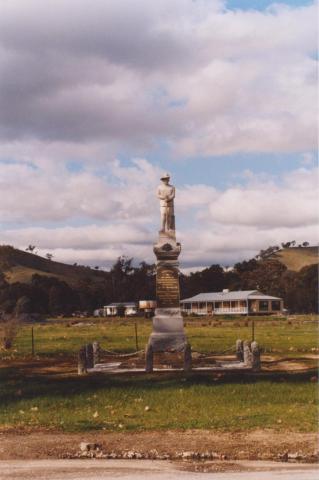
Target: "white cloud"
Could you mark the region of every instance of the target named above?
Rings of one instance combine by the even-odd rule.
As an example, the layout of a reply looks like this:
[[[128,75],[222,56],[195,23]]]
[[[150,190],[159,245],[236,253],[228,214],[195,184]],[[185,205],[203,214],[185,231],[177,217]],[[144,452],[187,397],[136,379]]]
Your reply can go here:
[[[314,242],[317,238],[317,219],[314,209],[317,193],[316,175],[311,167],[314,163],[311,152],[316,148],[316,62],[313,57],[316,46],[316,4],[295,8],[277,5],[263,11],[229,11],[222,0],[162,0],[158,2],[146,0],[67,0],[0,0],[0,220],[3,224],[1,242],[25,248],[30,242],[38,244],[41,253],[52,252],[57,260],[108,265],[121,253],[149,261],[153,261],[152,244],[159,221],[158,204],[153,193],[162,170],[145,159],[165,146],[169,157],[225,155],[237,152],[301,152],[303,168],[277,178],[245,172],[243,184],[232,183],[223,191],[208,185],[203,171],[203,184],[185,185],[178,189],[176,204],[178,233],[183,243],[182,263],[185,268],[219,262],[226,264],[254,255],[260,248],[291,239]],[[127,158],[137,157],[127,165],[116,160],[124,153]]]
[[[0,187],[1,191],[0,208],[0,217],[2,221],[36,222],[62,221],[83,218],[102,220],[117,220],[134,218],[136,223],[149,221],[151,215],[157,206],[153,191],[160,175],[160,169],[141,159],[134,159],[132,167],[127,169],[121,168],[118,160],[110,161],[108,172],[99,175],[89,171],[71,172],[63,168],[47,169],[35,168],[26,164],[0,164]]]
[[[78,155],[92,161],[99,160],[104,149],[109,151],[126,146],[141,154],[164,138],[178,156],[224,154],[235,152],[287,152],[312,150],[316,143],[316,63],[312,56],[316,48],[316,4],[295,8],[277,5],[265,11],[228,11],[221,1],[162,0],[156,3],[145,0],[132,1],[72,0],[66,2],[59,0],[13,0],[9,2],[2,0],[0,4],[0,105],[1,109],[0,134],[4,147],[14,152],[18,142],[24,151],[44,143],[43,153],[51,161],[55,150],[55,159]],[[39,148],[36,157],[42,157]]]
[[[1,215],[9,212],[7,219],[22,222],[26,216],[40,226],[7,226],[2,233],[2,243],[11,243],[23,249],[30,243],[38,245],[40,253],[52,252],[57,260],[71,262],[96,264],[108,266],[121,254],[150,262],[154,261],[152,245],[156,238],[159,221],[159,208],[154,193],[160,171],[144,159],[136,159],[131,166],[125,167],[116,160],[110,165],[114,183],[110,185],[110,178],[98,178],[90,173],[65,174],[62,182],[34,171],[24,165],[6,165],[7,176],[13,179],[0,204]],[[245,183],[231,185],[224,191],[205,185],[186,185],[177,189],[176,206],[178,237],[182,244],[181,264],[186,268],[218,263],[229,265],[239,260],[252,257],[262,248],[289,240],[318,242],[318,216],[315,208],[318,191],[318,180],[317,169],[301,168],[276,178],[266,175],[255,175],[250,172]],[[72,226],[64,226],[76,216],[83,221]],[[42,226],[44,219],[52,221],[47,227]],[[58,219],[64,220],[63,226],[55,225]],[[103,222],[94,223],[94,218]]]

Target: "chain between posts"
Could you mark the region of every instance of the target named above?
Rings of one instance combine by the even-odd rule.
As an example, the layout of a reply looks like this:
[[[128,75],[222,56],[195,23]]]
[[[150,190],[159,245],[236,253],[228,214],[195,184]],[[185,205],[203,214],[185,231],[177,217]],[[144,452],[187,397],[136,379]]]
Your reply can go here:
[[[106,353],[110,355],[121,357],[128,357],[136,355],[145,351],[144,349],[140,350],[130,353],[123,354],[111,351],[105,349],[101,349],[101,354]]]
[[[236,345],[231,347],[230,348],[225,350],[221,352],[215,352],[205,353],[194,350],[192,350],[193,353],[197,353],[201,355],[207,356],[216,355],[222,355],[226,353],[232,352],[235,353],[236,351]]]
[[[145,350],[144,349],[129,353],[123,354],[108,350],[104,349],[101,349],[101,354],[105,353],[111,355],[121,357],[131,357],[145,352]],[[205,353],[194,350],[193,349],[193,353],[197,353],[201,355],[207,356],[216,355],[224,355],[222,354],[233,352],[234,354],[236,350],[236,346],[233,346],[221,352],[212,353]]]

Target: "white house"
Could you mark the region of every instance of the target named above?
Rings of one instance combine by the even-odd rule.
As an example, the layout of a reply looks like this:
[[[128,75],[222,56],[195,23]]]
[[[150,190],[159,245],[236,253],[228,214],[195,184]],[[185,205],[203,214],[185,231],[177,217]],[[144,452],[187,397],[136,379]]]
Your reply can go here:
[[[129,316],[137,314],[138,308],[136,303],[134,302],[119,302],[117,303],[112,303],[103,307],[103,316],[111,316],[122,315]]]
[[[234,291],[224,290],[221,292],[201,293],[193,297],[181,300],[181,308],[184,313],[189,314],[210,315],[245,314],[270,314],[281,313],[283,309],[283,300],[280,298],[266,295],[256,290],[242,291]]]

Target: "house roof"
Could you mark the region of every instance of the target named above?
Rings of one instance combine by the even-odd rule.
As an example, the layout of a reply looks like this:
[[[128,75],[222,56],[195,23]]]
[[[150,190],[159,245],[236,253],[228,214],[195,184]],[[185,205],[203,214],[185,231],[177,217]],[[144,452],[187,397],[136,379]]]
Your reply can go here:
[[[221,292],[217,292],[201,293],[192,297],[185,299],[181,300],[181,302],[208,302],[221,301],[242,300],[246,300],[250,299],[257,300],[255,299],[266,300],[280,300],[280,298],[266,295],[256,290],[249,290],[247,291],[241,291]]]

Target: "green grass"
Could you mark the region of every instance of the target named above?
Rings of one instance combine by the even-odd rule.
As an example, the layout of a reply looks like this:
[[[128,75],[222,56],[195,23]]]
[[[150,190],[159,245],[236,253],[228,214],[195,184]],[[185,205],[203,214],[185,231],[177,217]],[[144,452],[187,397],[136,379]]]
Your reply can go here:
[[[301,376],[298,380],[283,376],[273,380],[248,381],[241,378],[215,379],[209,376],[200,378],[193,377],[187,378],[155,377],[144,375],[137,377],[111,377],[104,374],[80,377],[63,371],[59,374],[32,368],[10,367],[11,362],[17,362],[22,367],[26,367],[30,361],[31,343],[31,326],[27,325],[20,329],[12,353],[2,351],[3,366],[0,370],[0,428],[38,428],[59,429],[67,431],[106,430],[112,431],[166,429],[218,429],[226,431],[242,431],[259,428],[271,428],[283,431],[315,431],[317,427],[316,384]],[[94,325],[70,326],[70,319],[53,320],[33,326],[37,357],[35,368],[54,363],[53,358],[68,359],[69,365],[76,367],[76,354],[81,345],[98,339],[103,348],[123,352],[135,351],[135,337],[134,320],[80,319],[83,323],[90,322]],[[317,346],[317,318],[313,316],[299,316],[294,319],[255,318],[255,336],[265,351],[274,353],[280,357],[293,357],[313,353]],[[194,351],[220,353],[233,347],[237,338],[246,339],[251,338],[251,319],[238,319],[186,318],[186,330]],[[151,320],[137,319],[139,348],[143,348],[151,331]]]
[[[134,320],[116,319],[112,320],[104,319],[79,319],[84,323],[93,323],[93,325],[74,326],[70,325],[70,320],[52,320],[42,324],[34,324],[35,352],[40,356],[75,355],[83,344],[98,340],[104,349],[122,352],[131,352],[136,351]],[[311,353],[318,347],[317,340],[318,329],[316,316],[300,316],[290,323],[285,319],[276,320],[270,317],[255,317],[255,337],[266,353],[279,353],[286,356],[301,356],[305,353]],[[252,330],[251,319],[240,319],[234,320],[220,319],[218,323],[210,318],[194,319],[186,318],[186,332],[194,351],[221,353],[234,347],[237,339],[251,339]],[[31,355],[31,325],[26,325],[20,329],[10,356],[21,357]],[[137,319],[138,331],[138,343],[139,349],[144,348],[151,331],[151,320]],[[0,351],[0,358],[8,357],[8,352]]]
[[[272,428],[278,430],[315,431],[317,427],[316,386],[308,380],[299,382],[287,381],[273,382],[269,381],[249,382],[228,381],[224,383],[208,378],[200,379],[151,379],[146,376],[134,378],[112,378],[102,375],[88,377],[50,378],[40,376],[25,378],[8,370],[3,373],[6,381],[0,389],[0,399],[2,407],[0,413],[0,425],[4,427],[37,428],[42,427],[69,431],[104,430],[118,431],[164,429],[210,429],[242,431],[259,428]],[[149,411],[144,410],[147,405]]]

